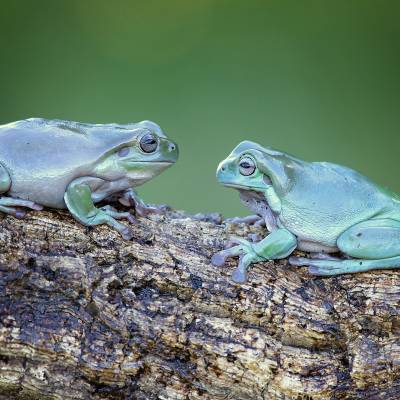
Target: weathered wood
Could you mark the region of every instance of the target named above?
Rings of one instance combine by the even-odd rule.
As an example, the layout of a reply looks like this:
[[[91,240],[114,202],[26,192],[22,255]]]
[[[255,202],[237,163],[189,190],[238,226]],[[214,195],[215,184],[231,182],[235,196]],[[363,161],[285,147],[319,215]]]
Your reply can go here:
[[[258,229],[232,225],[224,226],[175,214],[151,220],[141,219],[139,224],[133,226],[134,239],[124,242],[117,233],[107,227],[86,228],[78,224],[65,212],[30,213],[24,221],[8,216],[0,220],[0,399],[275,399],[400,399],[400,271],[374,272],[323,279],[309,276],[306,268],[289,267],[285,261],[261,263],[251,269],[249,282],[244,285],[235,285],[229,277],[236,260],[228,268],[217,269],[208,262],[212,254],[221,247],[228,234],[245,235]]]

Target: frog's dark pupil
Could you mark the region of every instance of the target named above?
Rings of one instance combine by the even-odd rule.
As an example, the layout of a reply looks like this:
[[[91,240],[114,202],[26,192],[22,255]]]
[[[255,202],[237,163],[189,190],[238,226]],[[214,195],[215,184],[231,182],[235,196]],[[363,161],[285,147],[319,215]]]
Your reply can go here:
[[[157,141],[155,137],[151,134],[145,134],[140,141],[140,146],[143,151],[147,153],[151,153],[155,151],[157,147]]]
[[[255,166],[252,160],[244,159],[239,164],[240,169],[240,173],[243,175],[248,176],[253,174],[255,170]]]

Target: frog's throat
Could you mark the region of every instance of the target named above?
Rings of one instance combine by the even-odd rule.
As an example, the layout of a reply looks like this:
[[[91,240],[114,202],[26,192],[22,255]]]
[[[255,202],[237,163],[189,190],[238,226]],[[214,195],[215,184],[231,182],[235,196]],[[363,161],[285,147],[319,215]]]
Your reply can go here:
[[[265,221],[268,231],[271,232],[276,229],[278,225],[278,221],[277,217],[273,211],[267,199],[264,194],[264,193],[252,191],[239,190],[239,194],[241,202],[249,209],[256,214],[261,216]]]
[[[247,186],[233,183],[229,183],[221,182],[224,186],[229,187],[240,190],[254,191],[263,192],[269,187],[267,186],[260,187],[256,186]]]

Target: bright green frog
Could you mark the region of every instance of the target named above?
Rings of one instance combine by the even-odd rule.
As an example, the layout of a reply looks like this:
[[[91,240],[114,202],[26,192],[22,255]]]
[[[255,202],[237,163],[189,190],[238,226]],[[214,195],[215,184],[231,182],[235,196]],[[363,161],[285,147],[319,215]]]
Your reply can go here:
[[[61,209],[66,207],[76,219],[85,225],[107,224],[118,230],[128,240],[132,234],[129,228],[116,220],[125,218],[134,223],[134,217],[128,212],[119,212],[109,205],[98,209],[94,204],[106,199],[116,196],[123,205],[135,206],[137,214],[144,215],[150,212],[159,212],[158,208],[146,206],[132,189],[151,179],[176,162],[178,155],[177,145],[166,137],[158,125],[149,121],[122,125],[116,124],[88,124],[66,121],[32,118],[0,126],[0,201],[0,211],[22,218],[25,214],[23,207],[39,210],[44,206]]]
[[[288,261],[293,265],[308,265],[310,273],[317,275],[331,275],[400,267],[400,197],[377,185],[359,173],[349,168],[327,162],[306,162],[285,153],[261,146],[248,140],[239,144],[225,160],[221,162],[217,170],[217,178],[222,184],[239,190],[242,201],[263,220],[271,233],[261,241],[253,243],[240,238],[234,238],[231,243],[236,245],[216,253],[212,259],[213,265],[223,265],[227,257],[240,256],[239,265],[232,277],[236,282],[246,281],[246,269],[252,263],[266,260],[281,259],[288,256],[296,249],[313,253],[312,258],[292,257]],[[333,253],[341,251],[347,259],[331,257],[326,253]],[[244,219],[255,222],[257,218]]]

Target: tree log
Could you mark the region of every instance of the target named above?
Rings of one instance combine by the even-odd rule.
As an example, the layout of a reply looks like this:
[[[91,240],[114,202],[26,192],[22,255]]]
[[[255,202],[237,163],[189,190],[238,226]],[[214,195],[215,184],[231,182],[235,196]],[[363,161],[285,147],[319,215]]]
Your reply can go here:
[[[154,216],[133,225],[134,237],[129,241],[122,240],[118,233],[105,226],[87,228],[76,222],[64,211],[31,212],[23,221],[6,215],[0,222],[0,297],[0,399],[252,399],[400,399],[400,271],[390,270],[327,278],[312,277],[305,268],[290,267],[286,261],[258,263],[251,268],[248,283],[237,285],[229,277],[238,260],[232,260],[226,268],[215,268],[210,263],[210,256],[220,249],[228,236],[234,234],[245,237],[250,233],[264,233],[261,228],[230,224],[219,224],[216,216],[191,217],[172,211],[166,217]]]

